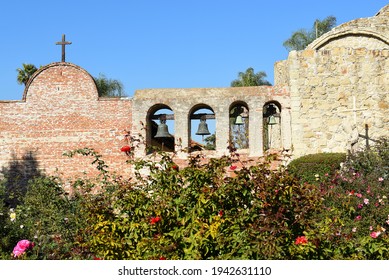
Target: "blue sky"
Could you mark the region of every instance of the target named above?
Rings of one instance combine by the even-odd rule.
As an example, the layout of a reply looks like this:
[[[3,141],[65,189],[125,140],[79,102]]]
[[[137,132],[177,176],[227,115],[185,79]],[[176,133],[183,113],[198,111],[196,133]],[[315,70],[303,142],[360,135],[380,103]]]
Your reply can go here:
[[[121,80],[128,96],[132,96],[137,89],[156,88],[177,88],[228,87],[231,81],[237,77],[237,73],[251,67],[258,71],[266,71],[268,81],[273,82],[273,66],[275,62],[287,58],[288,53],[282,44],[295,31],[301,28],[311,28],[315,19],[323,19],[330,15],[336,16],[338,25],[356,18],[372,16],[384,6],[388,4],[388,0],[347,0],[307,1],[215,0],[135,0],[121,0],[103,1],[99,0],[31,1],[1,1],[0,33],[1,37],[0,52],[0,100],[16,100],[21,99],[24,87],[16,83],[17,69],[24,63],[31,63],[37,66],[44,65],[61,60],[61,47],[54,44],[65,34],[67,40],[73,43],[66,48],[66,60],[82,67],[95,77],[102,73],[109,78]]]

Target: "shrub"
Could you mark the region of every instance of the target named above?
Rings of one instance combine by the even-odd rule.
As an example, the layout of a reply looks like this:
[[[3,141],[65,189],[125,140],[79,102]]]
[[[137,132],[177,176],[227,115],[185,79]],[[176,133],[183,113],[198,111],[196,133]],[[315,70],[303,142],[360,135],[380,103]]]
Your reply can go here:
[[[301,157],[293,160],[288,164],[287,168],[289,172],[299,178],[303,182],[311,183],[316,184],[326,176],[330,176],[334,174],[336,170],[340,170],[340,164],[346,160],[346,154],[342,153],[320,153],[316,154],[312,154]]]
[[[35,243],[34,247],[20,256],[24,259],[181,259],[389,259],[389,236],[386,229],[389,225],[389,190],[387,141],[382,141],[378,146],[348,157],[341,170],[334,171],[333,175],[315,177],[315,185],[304,182],[295,177],[293,172],[269,169],[269,162],[246,165],[232,149],[231,155],[202,162],[201,156],[191,157],[186,168],[178,168],[173,154],[160,153],[151,160],[132,159],[129,153],[129,167],[134,169],[134,177],[126,179],[114,176],[108,172],[104,161],[99,154],[89,148],[69,152],[70,157],[78,154],[95,157],[94,163],[101,174],[95,179],[77,181],[73,183],[72,195],[66,194],[58,178],[40,177],[30,182],[20,205],[11,210],[8,205],[2,203],[4,188],[0,188],[0,223],[1,229],[0,258],[10,258],[14,246],[21,240],[28,240]],[[367,168],[374,163],[377,168]],[[317,169],[310,174],[317,174]]]
[[[341,170],[332,177],[325,181],[321,181],[321,190],[323,194],[323,210],[317,216],[317,231],[313,233],[321,244],[320,249],[321,258],[328,259],[389,259],[389,237],[385,229],[389,227],[389,205],[388,196],[389,190],[388,169],[389,161],[388,140],[383,140],[373,148],[361,151],[348,157]]]
[[[194,159],[188,167],[178,170],[171,157],[163,153],[160,162],[136,161],[130,162],[136,167],[138,180],[130,182],[118,180],[104,193],[96,195],[90,192],[83,192],[82,215],[88,220],[84,229],[84,245],[97,257],[107,259],[157,259],[161,258],[174,259],[287,259],[291,257],[287,249],[292,242],[310,225],[310,218],[320,205],[319,192],[314,186],[302,185],[293,177],[283,172],[271,172],[266,164],[243,168],[239,171],[235,169],[231,158],[224,157],[202,164]],[[227,176],[225,171],[234,169],[234,177]],[[147,175],[143,175],[147,169]]]
[[[77,217],[76,202],[71,202],[63,189],[60,182],[57,178],[41,176],[30,181],[25,195],[18,199],[22,202],[14,209],[7,209],[5,206],[6,217],[3,221],[1,240],[2,247],[0,251],[7,252],[12,252],[13,247],[21,240],[26,239],[30,240],[36,244],[30,255],[29,259],[61,259],[76,258],[72,251],[78,230],[82,225]],[[14,213],[14,219],[9,218],[11,212]]]
[[[363,150],[358,152],[354,154],[349,155],[346,167],[350,172],[363,174],[365,176],[374,178],[381,177],[384,179],[389,179],[389,139],[382,138],[377,144],[369,149]]]

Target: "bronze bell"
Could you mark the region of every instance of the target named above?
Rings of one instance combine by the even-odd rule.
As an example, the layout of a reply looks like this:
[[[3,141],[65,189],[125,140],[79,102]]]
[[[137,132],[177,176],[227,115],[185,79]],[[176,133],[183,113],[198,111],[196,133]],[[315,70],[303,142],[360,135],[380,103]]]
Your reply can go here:
[[[244,123],[243,119],[241,115],[238,115],[235,120],[235,125],[243,125]]]
[[[161,119],[160,122],[161,122],[158,126],[156,136],[155,134],[154,138],[163,138],[174,137],[169,133],[168,129],[168,126],[166,124],[166,120]]]
[[[273,125],[277,124],[277,123],[276,119],[274,115],[270,115],[268,118],[268,125]]]
[[[207,125],[205,117],[201,117],[199,126],[198,127],[198,132],[197,130],[196,135],[209,135],[211,134],[208,129],[208,125]]]

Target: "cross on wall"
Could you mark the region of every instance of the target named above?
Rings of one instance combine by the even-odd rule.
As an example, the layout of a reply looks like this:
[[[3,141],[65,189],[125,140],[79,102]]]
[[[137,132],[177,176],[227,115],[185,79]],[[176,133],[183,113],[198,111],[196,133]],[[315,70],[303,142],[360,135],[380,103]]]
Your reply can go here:
[[[369,109],[367,108],[357,108],[356,105],[356,98],[357,97],[353,96],[353,108],[339,111],[340,112],[353,112],[353,117],[355,126],[357,123],[357,112],[360,111],[365,111]],[[367,124],[365,124],[365,134],[358,134],[358,137],[365,139],[366,144],[366,148],[368,149],[370,148],[370,144],[369,141],[375,142],[377,143],[380,141],[370,138],[369,133],[369,125]]]
[[[65,40],[65,34],[63,34],[62,37],[62,41],[56,43],[56,45],[61,45],[62,47],[62,57],[61,61],[64,62],[65,62],[65,46],[68,45],[72,44],[72,42],[69,42]]]
[[[369,109],[365,108],[357,108],[356,105],[356,98],[357,97],[353,96],[353,107],[352,109],[348,109],[339,111],[337,111],[341,113],[344,112],[353,112],[354,125],[355,124],[357,124],[357,112],[360,111],[365,111]]]

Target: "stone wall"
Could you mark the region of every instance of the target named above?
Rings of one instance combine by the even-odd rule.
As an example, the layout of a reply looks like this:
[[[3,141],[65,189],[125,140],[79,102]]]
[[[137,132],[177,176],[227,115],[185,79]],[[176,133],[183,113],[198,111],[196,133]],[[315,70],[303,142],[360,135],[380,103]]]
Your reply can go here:
[[[127,143],[124,136],[128,131],[133,136],[147,139],[146,131],[150,131],[148,119],[153,109],[162,105],[171,108],[174,112],[175,134],[176,144],[182,144],[176,151],[190,146],[190,115],[194,108],[204,105],[212,109],[215,114],[216,150],[207,152],[210,157],[228,154],[229,124],[231,105],[237,102],[247,105],[249,122],[249,149],[240,151],[244,157],[255,157],[262,156],[264,151],[263,136],[263,106],[270,101],[280,105],[280,123],[276,125],[281,131],[273,141],[277,140],[279,148],[290,148],[291,144],[289,91],[288,86],[233,88],[167,89],[138,90],[133,98],[113,98],[99,99],[96,87],[92,77],[83,69],[71,63],[54,63],[39,69],[27,85],[22,101],[0,101],[0,169],[6,170],[13,161],[22,164],[27,159],[36,161],[39,169],[51,175],[57,175],[67,179],[96,174],[96,169],[90,165],[92,158],[67,158],[62,154],[67,151],[86,147],[92,148],[102,155],[110,168],[120,174],[129,173],[130,169],[126,163],[127,157],[119,149]],[[134,150],[137,157],[147,157],[145,146],[141,145]],[[182,162],[188,157],[187,153],[178,152],[177,159]]]
[[[282,146],[289,149],[291,145],[290,130],[290,114],[289,91],[288,86],[269,87],[271,86],[262,86],[260,87],[217,88],[181,89],[153,89],[136,91],[133,101],[133,105],[136,109],[133,113],[133,133],[143,135],[143,138],[147,138],[146,131],[142,125],[148,123],[148,116],[150,109],[158,105],[164,105],[170,108],[174,112],[175,139],[181,139],[180,143],[184,149],[189,146],[190,136],[190,131],[197,128],[190,128],[190,115],[193,109],[201,105],[205,105],[212,109],[215,114],[216,128],[216,150],[212,155],[219,156],[224,155],[227,151],[229,135],[229,114],[230,106],[238,101],[247,104],[249,112],[249,135],[250,143],[248,155],[253,157],[263,155],[263,145],[262,141],[263,129],[263,106],[268,102],[273,101],[278,102],[281,106]],[[137,155],[141,157],[144,153],[143,149],[139,149]],[[187,157],[187,154],[180,154],[181,159]]]
[[[295,156],[311,153],[324,152],[343,152],[347,150],[352,131],[352,124],[356,123],[359,134],[363,134],[367,123],[371,138],[376,139],[382,136],[389,136],[388,126],[389,122],[389,71],[389,49],[383,50],[370,50],[363,48],[356,49],[348,48],[334,48],[330,50],[321,50],[317,51],[310,49],[300,52],[292,51],[288,59],[290,78],[291,104],[292,110],[292,140]],[[348,110],[353,109],[354,98],[357,109],[364,109],[354,112]]]
[[[69,159],[63,156],[64,151],[87,147],[93,148],[102,155],[111,169],[124,175],[131,169],[125,163],[127,158],[119,149],[127,143],[124,136],[128,131],[133,136],[143,138],[146,142],[153,143],[159,139],[151,139],[151,128],[157,129],[150,117],[160,108],[170,108],[174,115],[174,143],[178,145],[176,158],[183,162],[189,155],[180,151],[191,146],[191,130],[198,129],[191,126],[191,115],[197,108],[206,107],[215,114],[216,150],[206,152],[212,157],[226,154],[231,124],[230,109],[238,104],[244,106],[248,113],[248,130],[249,148],[238,151],[246,158],[261,157],[272,142],[277,144],[272,148],[291,149],[294,157],[317,152],[344,152],[351,148],[352,137],[358,136],[360,146],[365,141],[357,135],[364,134],[367,126],[370,138],[375,141],[382,136],[389,136],[389,4],[374,17],[355,20],[341,25],[317,39],[303,51],[291,51],[287,60],[276,62],[274,68],[275,86],[226,88],[152,89],[136,91],[133,98],[119,98],[99,99],[93,78],[83,69],[71,63],[54,63],[41,68],[37,71],[27,85],[21,101],[0,101],[0,170],[6,171],[11,162],[22,163],[27,160],[37,162],[39,168],[54,176],[58,172],[66,172],[60,177],[73,178],[94,172],[90,158]],[[268,112],[275,109],[269,103],[275,104],[277,121],[269,129],[264,124],[270,120]],[[137,157],[148,156],[143,142],[134,152]]]
[[[361,18],[350,21],[336,27],[317,39],[308,46],[308,49],[313,49],[317,50],[322,49],[330,49],[336,47],[364,48],[372,50],[383,49],[388,49],[389,41],[389,4],[380,10],[375,16],[367,18]]]
[[[66,151],[86,147],[93,148],[98,152],[102,154],[113,170],[119,171],[126,170],[125,162],[126,158],[119,150],[125,144],[123,132],[131,127],[132,103],[129,99],[107,99],[99,100],[95,84],[92,77],[83,69],[70,63],[53,63],[38,70],[26,88],[22,101],[0,101],[0,169],[6,170],[11,162],[23,163],[24,155],[32,155],[32,159],[37,161],[39,169],[45,170],[49,174],[54,175],[59,172],[66,172],[65,177],[81,176],[85,173],[89,174],[95,170],[91,165],[91,158],[85,158],[79,157],[70,159],[62,155]]]

